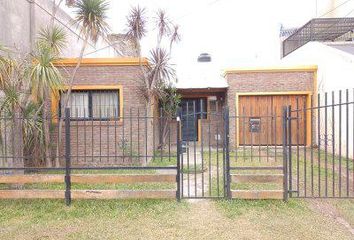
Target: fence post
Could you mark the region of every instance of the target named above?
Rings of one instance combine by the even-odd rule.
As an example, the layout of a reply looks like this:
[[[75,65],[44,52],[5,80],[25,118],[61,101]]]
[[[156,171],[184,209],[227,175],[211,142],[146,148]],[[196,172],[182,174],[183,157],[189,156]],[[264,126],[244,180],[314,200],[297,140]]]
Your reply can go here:
[[[282,139],[283,151],[283,194],[283,200],[286,201],[288,200],[288,161],[287,142],[287,137],[288,131],[287,127],[288,123],[288,107],[284,106],[283,108],[282,115],[282,125],[283,135]]]
[[[65,201],[67,206],[71,205],[71,175],[70,177],[71,171],[71,153],[70,134],[70,108],[65,108],[65,184],[66,188],[65,193]]]
[[[293,188],[292,187],[292,120],[291,107],[290,104],[287,108],[287,124],[288,122],[287,129],[287,133],[288,143],[287,141],[288,147],[288,164],[287,162],[288,168],[288,180],[289,196],[292,197]]]
[[[231,199],[231,195],[230,184],[231,181],[230,176],[230,165],[229,146],[229,109],[230,108],[226,107],[224,109],[224,140],[225,158],[225,173],[223,174],[226,174],[226,184],[225,188],[226,192],[226,197],[229,199]]]
[[[177,141],[176,139],[177,147],[177,164],[176,162],[177,172],[176,179],[177,185],[176,198],[178,202],[181,200],[181,189],[180,170],[180,160],[181,162],[180,156],[182,151],[181,150],[181,138],[180,134],[181,118],[181,113],[180,109],[178,109],[177,114],[177,120],[176,135]]]

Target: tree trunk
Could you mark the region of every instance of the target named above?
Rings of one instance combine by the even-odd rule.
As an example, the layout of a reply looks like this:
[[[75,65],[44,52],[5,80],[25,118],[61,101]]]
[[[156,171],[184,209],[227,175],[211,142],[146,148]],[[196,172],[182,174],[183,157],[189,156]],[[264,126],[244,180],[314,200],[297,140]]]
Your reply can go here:
[[[69,83],[69,87],[66,95],[66,99],[65,99],[63,108],[65,109],[68,105],[72,89],[75,76],[81,64],[83,58],[84,52],[88,43],[88,39],[89,37],[88,35],[84,37],[86,38],[85,39],[80,53],[77,64],[72,73],[71,79],[70,79]],[[58,142],[56,154],[56,159],[55,163],[56,167],[59,167],[60,166],[59,155],[61,143],[62,133],[62,129],[63,121],[65,116],[61,116],[60,120],[59,118],[58,137]]]
[[[14,106],[13,111],[13,127],[12,132],[13,136],[12,138],[13,158],[12,167],[21,168],[25,167],[24,166],[23,151],[24,153],[23,132],[23,120],[20,107],[18,106]],[[19,171],[15,171],[13,172],[18,174],[23,173],[23,169]]]
[[[44,144],[45,150],[45,159],[46,167],[52,167],[51,153],[51,149],[50,127],[51,121],[50,117],[49,98],[47,93],[46,92],[44,98],[43,113],[43,117],[42,115],[43,122],[43,126],[45,145]]]

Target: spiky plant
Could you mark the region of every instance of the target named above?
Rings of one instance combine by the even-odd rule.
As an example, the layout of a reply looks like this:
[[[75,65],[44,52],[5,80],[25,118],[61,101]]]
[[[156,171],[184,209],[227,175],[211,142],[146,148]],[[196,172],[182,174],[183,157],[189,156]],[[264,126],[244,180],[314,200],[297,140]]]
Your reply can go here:
[[[55,26],[48,26],[44,28],[41,28],[38,35],[38,44],[43,48],[48,47],[55,55],[59,55],[65,48],[67,43],[67,35],[64,29],[57,25],[53,25]]]
[[[48,167],[52,167],[50,144],[50,135],[51,115],[49,103],[51,96],[58,96],[58,93],[63,89],[63,79],[61,74],[54,64],[58,60],[58,56],[65,47],[66,43],[66,34],[64,30],[57,25],[49,26],[40,30],[37,42],[36,48],[33,54],[33,63],[30,75],[30,89],[35,103],[43,103],[42,113],[42,117],[44,137],[45,160]],[[57,160],[56,165],[59,165],[59,160]]]
[[[181,36],[179,30],[180,32],[179,28],[179,25],[173,25],[172,28],[170,39],[170,52],[171,54],[173,44],[177,43],[181,41]]]
[[[75,14],[74,23],[80,26],[80,35],[84,36],[89,39],[93,42],[96,43],[100,35],[102,36],[107,34],[109,30],[109,26],[107,22],[107,13],[109,5],[106,0],[80,0],[75,2],[73,6]]]
[[[140,63],[140,67],[142,71],[142,79],[144,83],[144,87],[141,92],[146,99],[146,107],[147,115],[150,116],[154,113],[151,110],[164,93],[163,92],[164,86],[168,86],[171,81],[175,79],[175,71],[173,67],[170,63],[170,54],[172,49],[172,45],[180,40],[179,28],[178,25],[174,25],[169,18],[164,10],[157,10],[154,23],[157,30],[157,38],[156,47],[150,50],[149,65],[143,67],[141,63],[142,56],[141,55],[140,44],[143,37],[147,34],[145,9],[138,6],[132,8],[127,18],[127,30],[126,35],[137,42],[138,52]],[[163,44],[165,40],[169,46],[169,51],[165,49]]]
[[[127,25],[126,23],[127,30],[126,34],[128,38],[133,39],[134,39],[136,43],[140,43],[140,42],[144,36],[145,38],[147,31],[147,26],[146,28],[147,21],[146,16],[146,12],[145,8],[140,8],[140,6],[138,6],[132,8],[127,18]],[[140,45],[136,46],[138,50],[138,54],[140,55]]]
[[[62,89],[63,85],[63,79],[61,74],[54,64],[54,62],[58,60],[58,57],[53,53],[53,49],[46,46],[40,46],[37,50],[33,57],[34,63],[33,67],[32,67],[30,76],[31,82],[31,92],[33,97],[38,101],[43,101],[51,94],[56,94]]]

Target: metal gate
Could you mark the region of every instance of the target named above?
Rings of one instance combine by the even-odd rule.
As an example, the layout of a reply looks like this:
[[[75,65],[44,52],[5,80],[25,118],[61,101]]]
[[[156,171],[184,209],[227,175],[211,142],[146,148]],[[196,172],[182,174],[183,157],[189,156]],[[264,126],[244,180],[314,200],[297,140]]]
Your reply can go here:
[[[225,197],[227,193],[226,188],[227,181],[226,170],[226,159],[228,150],[227,147],[227,135],[228,123],[227,110],[209,112],[203,110],[203,100],[199,102],[195,101],[189,101],[185,103],[184,110],[179,112],[180,135],[178,153],[180,166],[180,179],[181,187],[180,192],[181,198],[218,198]]]

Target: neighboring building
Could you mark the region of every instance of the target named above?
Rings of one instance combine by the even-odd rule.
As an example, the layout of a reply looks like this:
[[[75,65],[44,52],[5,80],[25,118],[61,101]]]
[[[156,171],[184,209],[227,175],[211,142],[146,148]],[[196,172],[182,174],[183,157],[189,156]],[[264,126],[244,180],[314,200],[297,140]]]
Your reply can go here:
[[[309,42],[315,41],[322,42],[331,42],[348,41],[352,41],[353,38],[352,33],[354,29],[354,18],[344,17],[346,18],[315,18],[311,20],[295,31],[294,32],[290,31],[286,32],[283,28],[280,33],[281,38],[281,58],[283,58],[300,48]],[[291,34],[287,37],[284,37],[286,33]]]
[[[27,54],[33,49],[37,35],[41,27],[45,27],[51,22],[52,14],[53,0],[0,0],[0,44],[16,49],[20,52]],[[56,14],[55,23],[64,28],[67,33],[67,42],[69,43],[62,53],[62,57],[78,57],[84,40],[79,35],[79,30],[76,26],[72,24],[72,19],[63,9],[58,9]],[[85,51],[85,57],[112,57],[121,55],[119,48],[114,46],[110,40],[101,37],[95,45],[90,41]]]
[[[281,64],[309,64],[318,66],[318,82],[316,87],[320,94],[318,104],[321,106],[340,103],[354,98],[354,93],[352,89],[354,88],[354,40],[353,36],[354,24],[353,10],[346,14],[342,14],[348,11],[347,4],[353,4],[353,1],[337,1],[324,17],[331,17],[329,18],[317,18],[310,21],[285,38],[281,39],[282,59]],[[341,141],[340,134],[344,136],[351,127],[341,127],[339,130],[338,126],[347,126],[346,119],[353,119],[353,111],[344,111],[340,114],[338,111],[329,109],[328,111],[320,111],[319,115],[321,127],[317,133],[320,138],[317,142],[323,145],[334,143],[337,152],[348,150],[349,157],[353,156],[353,139],[349,139],[345,142]],[[334,129],[330,128],[325,128],[326,125],[331,127],[334,122],[338,123]]]

